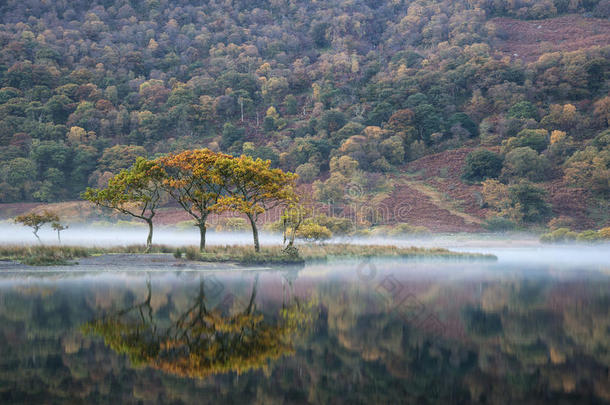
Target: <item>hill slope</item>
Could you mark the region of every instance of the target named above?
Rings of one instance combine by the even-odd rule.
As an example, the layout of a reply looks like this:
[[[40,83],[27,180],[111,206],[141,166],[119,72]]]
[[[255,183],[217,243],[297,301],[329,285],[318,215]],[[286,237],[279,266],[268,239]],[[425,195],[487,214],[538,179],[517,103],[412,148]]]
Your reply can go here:
[[[245,2],[145,1],[90,1],[58,2],[9,0],[0,5],[0,202],[52,202],[74,200],[87,186],[102,187],[113,174],[132,164],[137,156],[155,157],[170,152],[200,147],[270,159],[275,167],[297,172],[321,203],[354,204],[345,185],[358,188],[372,203],[403,201],[425,214],[414,219],[435,229],[479,229],[485,215],[506,217],[524,226],[568,215],[578,227],[607,222],[610,169],[608,126],[610,122],[610,14],[607,0],[566,3],[562,0],[506,2],[432,0],[292,2],[282,0]],[[481,147],[495,151],[503,162],[499,172],[492,175],[505,186],[504,207],[489,205],[477,178],[472,185],[459,181],[467,153]],[[544,198],[553,208],[533,207],[540,215],[513,201],[518,187],[549,192]],[[421,167],[428,171],[435,165],[439,173],[408,177],[403,171]]]

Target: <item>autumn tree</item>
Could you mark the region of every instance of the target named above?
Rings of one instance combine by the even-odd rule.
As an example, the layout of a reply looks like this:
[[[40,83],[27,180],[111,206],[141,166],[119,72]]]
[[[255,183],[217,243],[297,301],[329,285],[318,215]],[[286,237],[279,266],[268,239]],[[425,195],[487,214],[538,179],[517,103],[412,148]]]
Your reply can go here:
[[[482,193],[485,202],[496,212],[498,216],[508,219],[516,223],[536,223],[546,220],[551,213],[551,208],[550,204],[546,202],[546,191],[526,181],[510,185],[505,185],[494,179],[487,179],[482,183],[483,187]]]
[[[573,186],[586,188],[596,196],[603,197],[610,195],[610,149],[606,146],[598,149],[594,146],[589,146],[583,150],[575,153],[565,162],[564,178],[567,183]]]
[[[233,156],[213,152],[208,149],[199,149],[197,150],[190,150],[160,158],[156,161],[157,167],[162,173],[163,179],[162,186],[169,194],[186,212],[194,218],[200,231],[200,250],[204,251],[206,240],[206,223],[209,215],[217,210],[219,200],[225,188],[225,184],[230,175],[225,173],[224,177],[220,175],[218,163],[221,159],[228,166],[232,166]]]
[[[41,242],[38,232],[42,226],[48,223],[58,222],[59,218],[57,214],[45,210],[40,214],[33,212],[17,216],[14,220],[15,223],[20,223],[24,225],[32,228],[34,236],[36,237],[39,242]]]
[[[296,195],[294,191],[295,182],[297,176],[289,172],[285,172],[280,169],[270,169],[270,161],[256,160],[248,156],[243,155],[238,158],[225,157],[218,160],[217,166],[223,180],[223,185],[225,192],[218,201],[217,211],[234,210],[246,215],[252,227],[255,251],[260,251],[257,221],[260,215],[278,206],[290,204],[296,200]]]
[[[83,198],[99,206],[109,208],[145,221],[148,225],[149,230],[146,245],[146,252],[150,251],[152,245],[153,229],[153,219],[161,199],[162,187],[162,173],[156,169],[156,164],[152,161],[139,157],[131,168],[123,170],[109,180],[107,187],[102,189],[89,188],[82,194]]]

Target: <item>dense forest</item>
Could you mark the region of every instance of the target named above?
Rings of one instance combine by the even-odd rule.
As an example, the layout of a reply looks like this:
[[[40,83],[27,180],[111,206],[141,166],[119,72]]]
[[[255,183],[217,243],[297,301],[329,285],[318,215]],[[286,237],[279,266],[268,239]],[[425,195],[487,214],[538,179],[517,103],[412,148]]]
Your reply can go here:
[[[273,166],[298,173],[300,183],[311,184],[318,201],[350,202],[345,184],[356,184],[363,193],[387,195],[391,176],[399,176],[408,162],[460,147],[472,149],[459,169],[464,186],[482,182],[483,203],[499,218],[517,223],[546,222],[557,214],[545,199],[551,183],[580,188],[595,207],[607,207],[610,193],[610,26],[610,0],[522,0],[506,2],[491,0],[404,0],[268,1],[110,0],[74,1],[8,0],[0,4],[0,202],[63,201],[77,198],[86,187],[103,187],[112,175],[134,163],[137,156],[156,157],[171,152],[202,147],[235,155],[243,154],[270,160]],[[589,27],[602,41],[564,49],[541,43],[534,54],[521,55],[505,45],[515,36],[510,24],[536,20],[537,27],[560,18],[572,18]]]

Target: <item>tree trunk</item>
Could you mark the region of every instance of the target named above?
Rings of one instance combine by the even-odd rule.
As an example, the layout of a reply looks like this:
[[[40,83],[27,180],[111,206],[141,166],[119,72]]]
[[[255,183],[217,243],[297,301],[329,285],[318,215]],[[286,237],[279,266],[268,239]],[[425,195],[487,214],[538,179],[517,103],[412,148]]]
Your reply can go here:
[[[146,251],[144,252],[149,253],[150,251],[152,246],[153,228],[153,223],[151,219],[146,219],[149,229],[146,245]]]
[[[254,247],[256,252],[260,252],[260,248],[258,232],[257,226],[255,221],[252,215],[247,215],[251,225],[253,235],[254,243]]]
[[[57,233],[58,237],[58,241],[61,246],[61,243],[60,232],[58,229]]]
[[[199,222],[198,225],[200,232],[200,251],[204,251],[205,250],[206,238],[206,227],[205,222]]]

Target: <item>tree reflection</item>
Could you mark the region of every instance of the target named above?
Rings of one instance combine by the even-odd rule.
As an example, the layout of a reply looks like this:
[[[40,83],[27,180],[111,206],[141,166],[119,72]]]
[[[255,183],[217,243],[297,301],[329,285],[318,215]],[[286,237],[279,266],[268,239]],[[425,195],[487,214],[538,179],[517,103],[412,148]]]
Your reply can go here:
[[[266,317],[255,309],[258,280],[258,276],[254,283],[248,304],[244,310],[235,314],[223,314],[220,308],[209,309],[206,305],[204,282],[200,284],[199,292],[192,306],[167,326],[162,326],[162,322],[154,317],[151,305],[152,289],[150,283],[147,284],[147,297],[143,302],[84,324],[83,328],[84,334],[96,334],[102,337],[107,345],[118,353],[127,355],[134,365],[143,365],[169,373],[190,378],[204,378],[212,375],[230,372],[240,373],[266,367],[269,362],[293,353],[293,340],[297,332],[302,332],[312,324],[312,302],[301,303],[295,296],[289,303],[285,299],[277,316]]]

